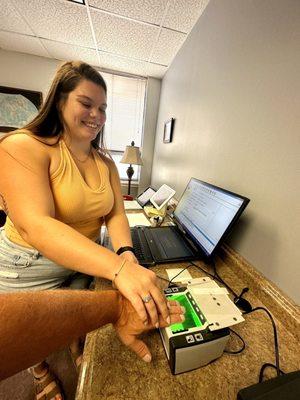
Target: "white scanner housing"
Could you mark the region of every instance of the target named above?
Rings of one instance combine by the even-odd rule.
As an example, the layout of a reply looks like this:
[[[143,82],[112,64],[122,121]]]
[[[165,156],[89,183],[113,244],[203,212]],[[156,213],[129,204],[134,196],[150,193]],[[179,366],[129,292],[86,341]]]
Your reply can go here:
[[[186,319],[183,323],[175,324],[169,327],[160,329],[160,333],[165,351],[168,359],[172,374],[178,374],[204,366],[222,355],[230,335],[229,327],[245,320],[244,319],[241,312],[230,299],[226,288],[219,287],[216,282],[209,278],[202,278],[192,279],[182,282],[182,286],[169,288],[164,291],[167,298],[177,300],[186,310]]]

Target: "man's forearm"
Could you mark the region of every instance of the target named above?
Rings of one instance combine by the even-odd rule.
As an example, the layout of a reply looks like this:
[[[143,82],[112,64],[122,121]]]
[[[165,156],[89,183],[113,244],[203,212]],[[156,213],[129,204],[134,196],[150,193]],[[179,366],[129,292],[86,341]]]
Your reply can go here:
[[[115,322],[119,316],[122,300],[117,291],[104,291],[100,292],[80,291],[59,290],[57,291],[29,292],[6,294],[0,294],[0,380],[5,378],[42,360],[52,352],[67,345],[73,340],[84,334],[100,327],[108,323]]]

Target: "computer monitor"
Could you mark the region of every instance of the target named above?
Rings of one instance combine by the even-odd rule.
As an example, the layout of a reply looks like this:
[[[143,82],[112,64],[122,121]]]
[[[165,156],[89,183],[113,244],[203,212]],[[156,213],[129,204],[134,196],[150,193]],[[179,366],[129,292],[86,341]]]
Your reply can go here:
[[[249,202],[248,198],[199,180],[191,178],[178,204],[174,213],[174,220],[185,233],[192,238],[194,243],[200,248],[206,257],[210,258],[222,242],[225,236],[241,214]]]

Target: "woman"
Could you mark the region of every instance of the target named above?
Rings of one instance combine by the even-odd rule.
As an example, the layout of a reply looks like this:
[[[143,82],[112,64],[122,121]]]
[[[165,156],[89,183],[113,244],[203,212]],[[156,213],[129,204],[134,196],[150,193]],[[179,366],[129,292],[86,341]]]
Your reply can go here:
[[[129,227],[124,209],[118,172],[110,158],[106,156],[103,144],[103,130],[106,118],[106,85],[100,74],[90,66],[81,62],[66,62],[58,70],[46,100],[36,118],[23,128],[4,138],[0,144],[0,191],[2,202],[8,216],[5,226],[1,233],[0,254],[0,292],[53,289],[63,286],[66,282],[76,288],[84,287],[87,275],[110,279],[116,287],[131,303],[145,325],[149,322],[158,327],[158,313],[169,323],[169,314],[165,299],[158,287],[155,274],[139,265],[132,251],[128,250],[132,245]],[[48,367],[44,362],[32,368],[38,390],[37,399],[41,398],[47,391],[57,392],[55,399],[62,399],[61,390],[49,374]],[[114,249],[119,255],[97,244],[100,227],[105,221]],[[73,343],[73,353],[77,354],[78,346]]]

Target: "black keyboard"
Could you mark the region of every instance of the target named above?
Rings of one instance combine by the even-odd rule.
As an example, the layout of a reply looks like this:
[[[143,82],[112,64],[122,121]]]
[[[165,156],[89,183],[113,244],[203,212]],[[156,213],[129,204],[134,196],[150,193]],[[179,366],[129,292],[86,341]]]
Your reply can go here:
[[[150,266],[155,264],[153,260],[153,258],[146,239],[143,232],[143,228],[131,228],[131,235],[135,254],[140,264],[146,267]]]

